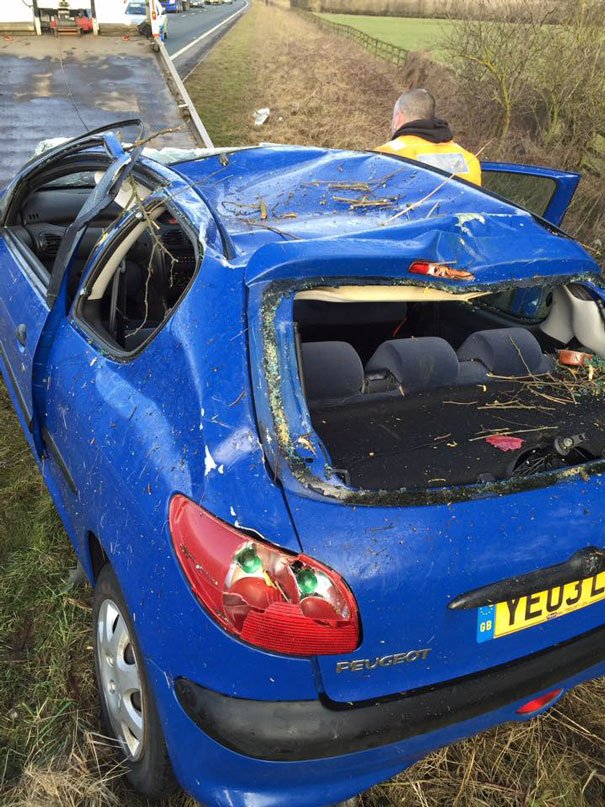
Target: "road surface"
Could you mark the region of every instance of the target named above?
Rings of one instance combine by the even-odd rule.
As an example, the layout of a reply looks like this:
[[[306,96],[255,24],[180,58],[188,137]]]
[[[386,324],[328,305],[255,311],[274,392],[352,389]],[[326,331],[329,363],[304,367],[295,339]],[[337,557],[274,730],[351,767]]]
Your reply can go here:
[[[7,183],[31,155],[40,140],[57,136],[71,137],[117,119],[140,117],[146,122],[149,131],[168,130],[152,145],[190,148],[199,144],[189,125],[184,127],[178,99],[170,90],[159,59],[142,36],[129,38],[88,35],[76,38],[57,38],[46,35],[39,37],[0,37],[0,72],[3,82],[0,92],[0,120],[2,124],[2,159],[0,163],[0,187]],[[236,13],[248,6],[247,0],[236,0],[230,4],[170,15],[168,46],[178,72],[183,76],[197,64],[209,49],[242,15]]]
[[[248,4],[247,0],[233,0],[235,2],[221,5],[212,5],[202,9],[194,9],[180,14],[170,13],[168,19],[168,36],[165,44],[181,76],[185,76],[201,60],[211,47],[241,16]]]
[[[37,37],[0,37],[0,72],[3,82],[0,92],[0,120],[2,124],[2,158],[0,162],[0,187],[11,179],[19,168],[31,157],[36,146],[42,140],[55,137],[74,137],[86,131],[120,119],[139,117],[145,121],[149,131],[171,130],[152,144],[157,147],[166,146],[191,148],[198,144],[187,125],[183,128],[183,119],[176,98],[171,92],[158,58],[145,39],[87,35],[75,38],[57,38],[48,35]]]

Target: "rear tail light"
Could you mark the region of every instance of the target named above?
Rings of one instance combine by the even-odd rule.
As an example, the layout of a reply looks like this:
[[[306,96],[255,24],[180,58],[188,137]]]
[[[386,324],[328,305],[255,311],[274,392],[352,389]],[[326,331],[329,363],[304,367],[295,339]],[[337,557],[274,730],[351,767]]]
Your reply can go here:
[[[454,280],[474,280],[475,276],[467,270],[455,268],[447,264],[436,263],[419,260],[414,262],[409,266],[408,271],[413,274],[426,275]]]
[[[516,710],[518,714],[527,716],[537,712],[553,704],[560,697],[563,692],[563,688],[559,688],[533,699],[524,704]]]
[[[322,564],[302,554],[289,553],[262,540],[237,530],[216,518],[182,495],[174,495],[170,505],[169,524],[176,555],[195,595],[210,614],[224,629],[251,644],[266,650],[292,655],[342,654],[352,652],[359,644],[359,625],[358,612],[354,597],[340,576]]]

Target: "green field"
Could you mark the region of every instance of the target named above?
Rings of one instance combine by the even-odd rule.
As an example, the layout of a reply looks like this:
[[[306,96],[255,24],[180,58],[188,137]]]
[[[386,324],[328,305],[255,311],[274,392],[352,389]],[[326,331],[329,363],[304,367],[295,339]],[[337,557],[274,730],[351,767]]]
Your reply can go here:
[[[434,51],[434,55],[438,58],[444,58],[444,54],[439,50],[438,45],[457,23],[449,20],[438,19],[367,16],[344,14],[321,14],[320,16],[335,23],[347,25],[359,29],[370,36],[410,51],[421,50],[427,50]]]

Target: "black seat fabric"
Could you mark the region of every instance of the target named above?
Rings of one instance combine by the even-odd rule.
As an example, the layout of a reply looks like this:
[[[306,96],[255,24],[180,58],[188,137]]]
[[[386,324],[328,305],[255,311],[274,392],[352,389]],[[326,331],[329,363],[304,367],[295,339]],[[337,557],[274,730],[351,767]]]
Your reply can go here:
[[[456,384],[459,386],[471,385],[484,383],[488,376],[488,370],[480,361],[461,361],[459,365],[459,372]]]
[[[423,390],[456,384],[459,372],[459,363],[455,351],[445,340],[437,337],[420,337],[387,341],[380,345],[366,366],[366,373],[373,373],[386,370],[394,376],[405,392]]]
[[[337,341],[302,343],[302,355],[303,373],[306,395],[309,402],[336,403],[353,398],[361,393],[364,378],[363,365],[357,352],[349,343]]]
[[[476,332],[466,339],[458,351],[458,357],[461,363],[472,362],[481,363],[491,374],[508,377],[548,373],[552,368],[552,361],[543,354],[539,343],[530,331],[522,328],[504,328]]]

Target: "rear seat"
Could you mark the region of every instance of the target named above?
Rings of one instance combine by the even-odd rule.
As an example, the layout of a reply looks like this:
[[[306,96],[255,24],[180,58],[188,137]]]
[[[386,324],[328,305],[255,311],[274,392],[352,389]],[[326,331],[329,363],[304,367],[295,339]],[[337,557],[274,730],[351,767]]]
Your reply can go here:
[[[301,347],[304,383],[306,396],[310,405],[336,405],[350,402],[361,396],[364,381],[364,372],[361,360],[357,352],[349,343],[338,341],[304,342]]]
[[[485,383],[489,376],[518,377],[548,373],[553,369],[553,360],[543,354],[540,345],[532,333],[522,328],[504,328],[476,332],[467,338],[456,354],[447,341],[438,337],[422,337],[387,341],[380,345],[366,366],[366,377],[370,379],[370,390],[385,389],[383,380],[380,387],[380,373],[391,375],[406,393],[449,386],[462,386]]]
[[[457,355],[462,365],[472,366],[483,368],[493,375],[508,377],[519,377],[549,373],[555,364],[551,358],[543,354],[539,343],[531,332],[522,328],[503,328],[479,331],[470,335],[458,350]]]
[[[456,384],[459,372],[459,362],[456,353],[446,340],[436,337],[421,337],[391,340],[380,345],[366,365],[366,375],[379,375],[381,371],[387,371],[406,392],[418,391]]]
[[[337,405],[367,399],[369,394],[418,392],[443,387],[472,385],[488,381],[489,376],[518,377],[547,373],[552,370],[553,360],[543,354],[539,344],[531,332],[521,328],[503,328],[476,332],[467,338],[457,353],[446,340],[438,337],[423,337],[389,340],[381,344],[366,365],[365,374],[359,354],[349,343],[337,341],[302,343],[303,374],[307,399],[311,405]]]

